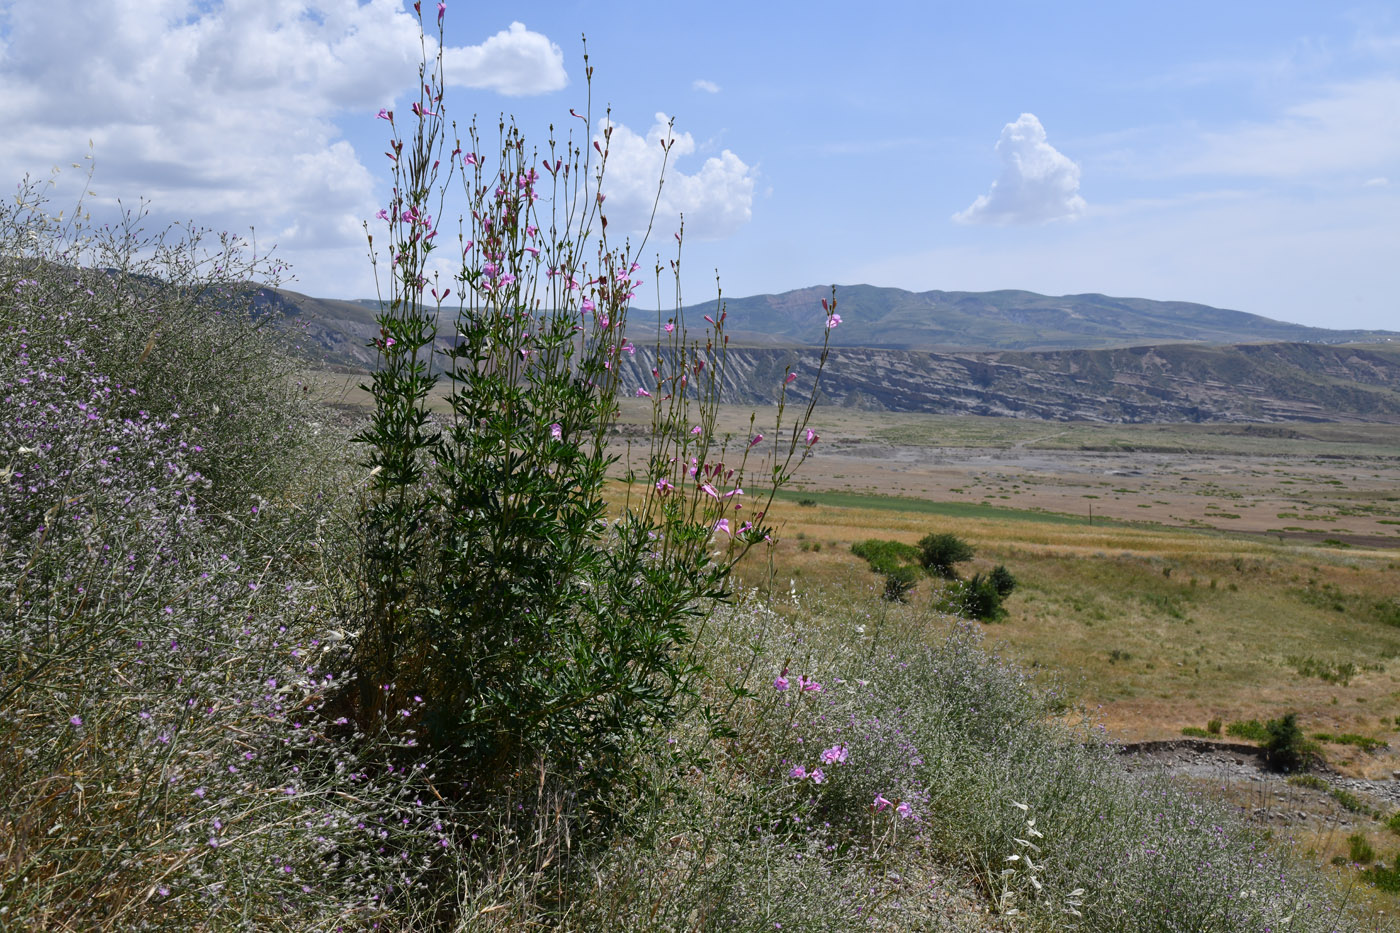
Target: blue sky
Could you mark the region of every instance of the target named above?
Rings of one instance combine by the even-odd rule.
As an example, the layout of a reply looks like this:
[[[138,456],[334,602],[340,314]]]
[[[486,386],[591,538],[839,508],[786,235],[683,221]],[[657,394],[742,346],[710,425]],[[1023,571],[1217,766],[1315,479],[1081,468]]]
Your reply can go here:
[[[674,118],[684,153],[669,171],[668,200],[687,215],[686,301],[712,298],[716,268],[728,295],[860,282],[925,290],[1021,288],[1053,294],[1090,292],[1197,301],[1320,326],[1400,329],[1400,16],[1394,4],[1248,3],[735,3],[681,4],[576,2],[482,5],[448,0],[446,41],[452,62],[447,111],[458,119],[514,114],[532,139],[585,103],[580,34],[589,37],[595,116],[611,103],[616,140],[644,137],[661,114]],[[241,232],[251,225],[294,266],[297,290],[336,298],[373,294],[359,223],[387,200],[383,129],[374,111],[407,98],[415,80],[416,28],[403,2],[338,0],[101,0],[75,14],[45,0],[0,0],[0,171],[13,180],[80,160],[94,140],[96,206],[150,199],[154,221],[177,217]],[[637,141],[635,158],[618,145],[608,184],[614,223],[627,227],[653,181],[648,147]],[[55,204],[75,188],[78,172],[64,168]]]

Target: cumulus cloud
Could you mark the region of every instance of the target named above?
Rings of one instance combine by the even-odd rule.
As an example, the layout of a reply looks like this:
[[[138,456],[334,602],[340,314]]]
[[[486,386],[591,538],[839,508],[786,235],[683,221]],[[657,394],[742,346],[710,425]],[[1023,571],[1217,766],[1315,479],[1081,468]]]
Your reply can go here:
[[[444,72],[447,83],[478,89],[490,89],[509,96],[533,95],[559,90],[567,86],[568,80],[561,48],[542,34],[529,31],[521,22],[513,22],[508,29],[497,33],[479,45],[447,49],[444,58]]]
[[[680,169],[679,161],[697,149],[690,133],[675,133],[666,114],[657,112],[654,124],[643,137],[620,123],[612,123],[602,190],[606,196],[605,213],[611,222],[635,233],[645,229],[655,201],[657,227],[664,231],[676,228],[683,214],[687,236],[716,240],[734,234],[751,216],[757,171],[727,149],[709,158],[690,175]],[[657,202],[657,184],[666,161],[664,184]],[[668,139],[672,141],[668,160],[661,144]],[[596,138],[601,144],[604,140],[601,130]]]
[[[705,79],[696,79],[692,85],[694,89],[713,94],[719,93],[721,89],[719,85],[712,81]]]
[[[1002,171],[988,193],[978,197],[966,210],[953,214],[953,220],[962,223],[1006,224],[1035,224],[1077,217],[1085,210],[1085,200],[1078,194],[1080,175],[1079,166],[1048,143],[1045,129],[1033,114],[1023,113],[1015,122],[1005,125],[995,148],[1002,162]]]
[[[201,224],[242,233],[256,226],[260,248],[276,239],[279,254],[293,262],[304,276],[340,262],[332,253],[350,248],[351,264],[363,265],[361,221],[378,208],[377,182],[335,121],[346,115],[366,126],[376,110],[415,88],[420,51],[418,23],[403,0],[109,0],[84,6],[80,16],[62,4],[0,0],[0,126],[0,177],[42,176],[83,156],[91,139],[97,167],[93,208],[149,200],[156,220],[193,217]],[[452,81],[517,95],[551,89],[567,82],[557,48],[545,37],[517,24],[473,47],[446,50]],[[328,274],[305,287],[339,282]]]

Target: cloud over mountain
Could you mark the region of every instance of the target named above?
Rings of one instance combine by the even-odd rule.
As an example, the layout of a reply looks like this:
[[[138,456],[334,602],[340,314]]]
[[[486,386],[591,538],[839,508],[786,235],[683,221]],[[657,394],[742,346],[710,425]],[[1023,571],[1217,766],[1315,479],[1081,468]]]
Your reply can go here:
[[[705,239],[719,239],[733,234],[751,217],[757,171],[728,149],[706,159],[699,169],[688,174],[679,168],[680,159],[695,152],[696,144],[690,133],[675,133],[666,114],[657,112],[654,124],[643,137],[620,123],[612,123],[608,157],[602,189],[606,196],[605,214],[624,229],[634,232],[644,230],[655,201],[657,230],[667,235],[676,228],[683,213],[687,235]],[[665,163],[665,181],[657,201],[657,183]],[[669,138],[672,142],[668,160],[661,143]],[[603,143],[601,131],[596,138]]]
[[[954,214],[952,219],[960,223],[995,224],[1037,224],[1077,217],[1085,210],[1085,200],[1078,194],[1080,175],[1079,166],[1048,143],[1046,131],[1034,114],[1024,113],[1015,122],[1006,124],[996,145],[996,151],[1002,161],[1002,172],[987,194],[980,196],[965,210]]]

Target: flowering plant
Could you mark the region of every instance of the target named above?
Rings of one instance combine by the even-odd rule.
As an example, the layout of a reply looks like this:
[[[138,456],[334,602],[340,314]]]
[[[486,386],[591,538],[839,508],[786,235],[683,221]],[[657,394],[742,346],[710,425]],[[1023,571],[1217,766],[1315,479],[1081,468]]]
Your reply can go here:
[[[691,338],[676,288],[676,310],[638,337],[628,336],[644,246],[610,240],[603,190],[611,129],[606,120],[590,145],[551,136],[542,159],[515,125],[502,122],[490,158],[474,123],[448,146],[441,52],[423,69],[407,132],[387,109],[394,187],[389,205],[378,214],[392,272],[380,313],[374,419],[360,435],[373,484],[362,514],[364,619],[354,658],[360,719],[382,719],[410,693],[428,698],[406,727],[424,727],[432,746],[451,750],[479,788],[542,764],[606,781],[631,742],[671,716],[701,670],[689,648],[708,604],[727,595],[730,570],[749,548],[768,539],[767,504],[809,452],[817,437],[807,426],[821,371],[809,374],[811,393],[795,423],[785,424],[782,404],[766,450],[759,431],[732,443],[715,430],[728,343],[723,306],[705,317],[703,337]],[[650,438],[643,460],[624,464],[609,442],[618,422],[620,394],[651,400]],[[434,262],[449,188],[456,181],[464,202],[447,282]],[[764,461],[767,501],[753,506],[744,487],[751,457]],[[443,383],[451,413],[440,423],[430,418],[426,400]],[[438,321],[451,313],[453,337],[438,345]],[[796,373],[787,372],[781,389],[784,404]],[[579,118],[585,135],[592,129],[588,108]]]

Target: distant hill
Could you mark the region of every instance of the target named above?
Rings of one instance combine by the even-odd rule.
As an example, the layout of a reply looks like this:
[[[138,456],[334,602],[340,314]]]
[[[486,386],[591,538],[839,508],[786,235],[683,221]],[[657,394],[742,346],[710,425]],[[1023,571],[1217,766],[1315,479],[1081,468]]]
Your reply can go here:
[[[1183,343],[1230,344],[1277,342],[1333,344],[1371,342],[1400,342],[1400,332],[1325,329],[1277,321],[1257,315],[1183,302],[1167,302],[1093,294],[1053,297],[1022,291],[914,293],[900,289],[858,285],[837,287],[838,308],[844,322],[831,333],[833,346],[909,350],[967,351],[1096,349]],[[376,332],[374,300],[319,299],[287,290],[261,289],[257,304],[285,317],[333,363],[372,366],[375,356],[366,346]],[[731,343],[752,346],[798,346],[819,343],[824,325],[821,299],[830,295],[830,288],[814,287],[778,294],[725,299]],[[698,323],[715,309],[713,302],[686,307],[686,319]],[[654,320],[655,312],[635,311],[632,333],[639,336],[641,322]],[[454,334],[451,316],[438,329],[444,340]]]
[[[832,332],[834,347],[823,382],[823,397],[830,403],[876,410],[982,414],[1039,419],[1138,422],[1400,421],[1400,334],[1312,328],[1200,305],[1087,295],[1052,298],[1027,292],[921,293],[856,285],[837,290],[843,323]],[[726,301],[732,346],[726,398],[744,404],[772,403],[786,364],[808,374],[815,368],[825,288]],[[254,302],[275,315],[310,355],[336,364],[369,369],[376,361],[368,344],[377,332],[375,302],[319,299],[284,290],[261,289]],[[636,355],[626,359],[628,385],[645,385],[652,362],[646,340],[639,340]],[[451,318],[439,326],[439,344],[446,347],[454,332]],[[686,320],[699,322],[713,305],[688,307]],[[639,312],[631,331],[635,335],[654,312]]]
[[[1016,290],[981,292],[910,291],[865,285],[837,287],[838,310],[844,322],[832,334],[833,345],[915,350],[1057,350],[1123,347],[1170,343],[1230,344],[1256,342],[1345,343],[1400,339],[1400,332],[1324,329],[1277,321],[1257,315],[1192,303],[1086,294],[1054,297]],[[830,287],[812,287],[781,293],[725,300],[732,340],[758,344],[807,344],[819,342],[824,318],[820,300],[830,296]],[[697,320],[714,309],[714,302],[687,307],[687,318]]]
[[[1180,344],[1118,349],[963,353],[842,347],[832,350],[822,382],[822,398],[829,403],[870,410],[999,416],[1058,421],[1137,422],[1400,422],[1400,344],[1350,345],[1271,343],[1222,346]],[[815,348],[751,348],[730,349],[724,397],[740,404],[773,404],[786,367],[805,376],[815,371],[819,355]],[[626,386],[647,385],[652,365],[652,349],[639,344],[635,357],[627,358]]]

